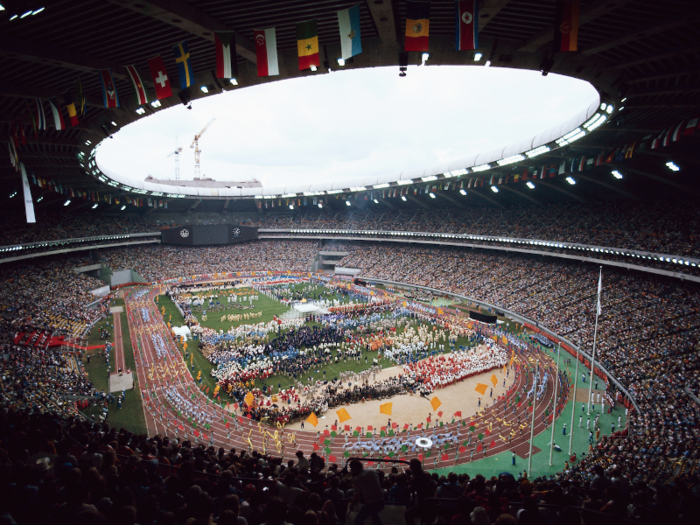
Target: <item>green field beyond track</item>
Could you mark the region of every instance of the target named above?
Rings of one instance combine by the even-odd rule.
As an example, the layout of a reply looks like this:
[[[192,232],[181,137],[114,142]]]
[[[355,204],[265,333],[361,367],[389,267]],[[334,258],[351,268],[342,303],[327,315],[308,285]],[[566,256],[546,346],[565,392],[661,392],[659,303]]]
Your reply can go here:
[[[232,326],[272,320],[274,315],[281,316],[288,308],[276,300],[260,294],[254,310],[241,310],[231,309],[216,311],[211,313],[207,310],[207,321],[200,323],[204,326],[217,330],[222,329],[226,331]],[[350,360],[320,367],[311,373],[312,381],[324,378],[324,370],[326,378],[333,379],[342,371],[348,371],[359,372],[371,366],[372,360],[377,357],[377,352],[363,351],[360,361]],[[187,352],[194,350],[194,355],[187,358],[188,365],[193,361],[195,370],[194,377],[197,377],[199,371],[202,371],[202,384],[209,387],[210,395],[213,391],[216,383],[210,374],[213,367],[203,356],[199,350],[193,347],[193,343],[188,343]],[[171,299],[167,296],[159,296],[158,309],[165,307],[164,319],[171,322],[174,327],[184,324],[184,320]],[[254,320],[235,322],[221,322],[220,318],[225,314],[249,311],[256,312],[260,310],[257,306],[263,308],[263,316]],[[284,389],[294,385],[294,379],[281,375],[274,375],[263,381],[256,382],[255,386],[261,389],[263,385],[276,387],[280,385]],[[395,366],[393,361],[383,358],[379,360],[383,368]],[[459,337],[456,347],[468,345],[468,339],[464,337]],[[338,298],[342,300],[344,298],[335,294],[329,294],[322,297],[332,300]],[[300,291],[310,288],[306,283],[293,288]],[[228,302],[223,295],[219,295],[219,301],[227,307]],[[308,375],[301,379],[305,384],[309,384]],[[201,312],[195,312],[195,316],[201,319]],[[399,327],[396,332],[402,333],[405,328]],[[198,295],[206,296],[208,292],[202,292]],[[309,327],[315,323],[304,323]],[[182,351],[182,345],[178,342],[178,346]],[[209,303],[205,302],[205,311]],[[445,343],[448,352],[450,346]],[[242,288],[241,291],[250,289]],[[322,287],[317,292],[323,291]]]

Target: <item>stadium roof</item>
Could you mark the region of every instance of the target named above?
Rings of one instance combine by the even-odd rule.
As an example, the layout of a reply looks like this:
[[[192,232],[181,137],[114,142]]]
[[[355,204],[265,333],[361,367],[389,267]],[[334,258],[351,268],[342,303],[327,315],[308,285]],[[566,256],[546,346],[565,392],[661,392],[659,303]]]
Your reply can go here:
[[[327,68],[335,69],[340,52],[337,11],[355,5],[358,1],[240,0],[235,2],[166,0],[67,0],[47,3],[44,10],[30,15],[45,5],[35,0],[3,1],[0,16],[0,137],[7,146],[21,125],[27,140],[17,148],[18,157],[35,177],[72,190],[138,198],[144,194],[125,192],[122,186],[98,179],[88,162],[94,146],[119,127],[183,101],[176,95],[162,101],[161,109],[145,104],[140,116],[125,66],[134,64],[152,97],[154,88],[146,61],[161,53],[174,79],[173,46],[186,39],[197,84],[185,90],[191,100],[272,80],[327,73]],[[623,198],[651,198],[666,194],[700,195],[691,171],[697,164],[697,134],[673,141],[673,130],[684,131],[688,122],[700,113],[697,93],[700,89],[698,10],[696,0],[658,2],[650,0],[582,0],[577,52],[552,54],[556,4],[555,0],[484,0],[479,3],[479,50],[456,52],[454,2],[432,1],[430,19],[430,64],[474,64],[476,51],[483,56],[478,63],[564,74],[590,81],[613,110],[606,123],[576,142],[540,155],[535,166],[579,162],[614,152],[611,163],[573,175],[579,184],[571,188],[562,177],[541,181],[535,194],[522,185],[507,185],[495,198],[485,185],[470,191],[482,204],[495,205],[568,199],[585,201],[605,193]],[[391,65],[398,68],[403,56],[406,0],[359,1],[363,52],[344,65],[345,69]],[[295,23],[317,18],[322,67],[315,72],[298,70]],[[276,27],[280,67],[279,77],[257,77],[253,29]],[[238,87],[216,78],[214,31],[235,30],[238,68]],[[88,109],[77,126],[55,131],[48,100],[52,96],[63,106],[65,92],[75,97],[78,78],[82,84]],[[104,109],[98,71],[111,68],[121,100],[121,108]],[[6,153],[0,159],[3,194],[19,190],[20,179]],[[418,195],[403,205],[463,205],[452,195],[443,191],[447,200]],[[34,132],[29,107],[41,99],[49,129]],[[502,177],[528,166],[528,161],[488,172]],[[175,198],[170,210],[197,207],[199,200]],[[253,200],[230,205],[219,203],[212,206],[255,210]],[[651,140],[668,135],[668,145],[651,150]],[[421,53],[412,52],[407,56],[408,68],[421,62]],[[670,171],[665,164],[671,159],[683,168],[678,174]],[[626,175],[622,181],[610,177],[610,170],[616,168]],[[631,159],[619,153],[637,143]],[[45,186],[32,192],[54,192]],[[650,146],[640,154],[640,145]],[[474,177],[459,175],[459,181]]]

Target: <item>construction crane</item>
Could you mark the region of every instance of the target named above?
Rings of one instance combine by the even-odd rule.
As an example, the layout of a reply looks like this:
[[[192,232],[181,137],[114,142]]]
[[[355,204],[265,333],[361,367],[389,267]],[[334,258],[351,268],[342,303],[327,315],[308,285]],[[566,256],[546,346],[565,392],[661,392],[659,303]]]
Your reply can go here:
[[[195,179],[200,178],[200,151],[198,141],[203,134],[214,121],[216,118],[212,118],[204,127],[198,134],[196,134],[190,148],[194,148],[195,160],[195,171],[194,175]]]
[[[176,149],[168,155],[165,157],[168,158],[174,155],[175,155],[175,180],[179,180],[180,178],[180,166],[179,168],[180,152],[181,154],[183,148],[177,146],[177,137],[176,140]]]

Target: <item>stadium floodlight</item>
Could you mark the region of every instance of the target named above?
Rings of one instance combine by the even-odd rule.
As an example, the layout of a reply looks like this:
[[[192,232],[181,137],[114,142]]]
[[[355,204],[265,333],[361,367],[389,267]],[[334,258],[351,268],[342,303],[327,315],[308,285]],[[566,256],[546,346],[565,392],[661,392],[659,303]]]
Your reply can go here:
[[[126,209],[126,205],[124,205],[121,207],[121,211],[124,211]]]
[[[407,201],[406,196],[403,196],[402,194],[401,199],[401,200],[405,202]]]
[[[612,104],[611,104],[607,107],[606,111],[609,115],[610,114],[612,113],[614,108]]]
[[[499,160],[497,162],[498,166],[502,166],[516,163],[525,159],[524,155],[518,154],[510,157]]]
[[[44,197],[42,196],[41,196],[37,199],[37,203],[42,201]]]
[[[491,63],[490,59],[489,61],[488,59],[485,63],[485,67],[490,67]]]
[[[145,109],[141,107],[139,107],[134,111],[139,115],[144,115],[145,113]]]
[[[118,125],[115,121],[111,121],[111,124],[115,127],[119,126]]]
[[[93,143],[89,140],[86,140],[85,145],[90,145]]]
[[[160,100],[156,99],[152,101],[151,100],[150,105],[154,108],[158,108],[162,106]]]
[[[472,170],[474,172],[478,172],[485,171],[491,168],[492,167],[488,164],[484,164],[482,165],[473,167]]]
[[[424,52],[421,57],[422,59],[422,64],[425,64],[430,57],[430,54],[426,52]]]
[[[290,210],[293,210],[294,209],[294,205],[292,204],[290,204],[289,207]]]
[[[623,178],[623,176],[618,170],[614,170],[613,169],[612,174],[618,180]]]
[[[64,206],[64,207],[69,205],[71,202],[71,200],[69,199],[65,201]]]
[[[474,62],[477,62],[481,60],[483,56],[483,54],[481,53],[475,53],[473,58]]]
[[[0,11],[4,11],[5,9],[3,5],[1,3],[0,5]]]
[[[499,191],[498,187],[496,186],[491,186],[491,190],[495,193],[498,193]]]
[[[572,177],[567,175],[566,180],[570,185],[574,185],[576,184],[576,180]]]
[[[23,19],[28,16],[32,15],[33,11],[34,10],[29,10],[20,16],[20,19]]]
[[[351,202],[348,200],[345,201],[346,206],[350,207],[351,206]]]
[[[670,161],[666,163],[666,166],[672,171],[676,172],[680,171],[680,167],[676,165],[673,161]]]
[[[16,190],[15,192],[14,192],[11,194],[10,194],[9,198],[14,198],[17,194]]]
[[[404,180],[400,180],[396,182],[398,186],[399,185],[409,185],[413,183],[414,182],[410,179],[406,179]]]
[[[338,65],[341,67],[345,66],[346,63],[344,58],[340,57],[342,58],[338,58],[337,61]]]
[[[529,158],[532,158],[544,153],[550,151],[549,147],[545,145],[539,147],[526,152],[525,151],[525,155]]]
[[[436,198],[434,193],[431,191],[429,194],[430,198],[434,199]]]
[[[322,209],[323,207],[323,205],[320,201],[318,204],[318,207]]]
[[[98,207],[98,203],[95,203],[92,207],[92,209],[96,209]]]
[[[207,86],[206,85],[202,85],[201,87],[200,85],[200,89],[203,93],[208,94],[209,90]]]
[[[33,15],[39,14],[45,10],[45,7],[40,7],[40,8],[33,11],[32,14]]]
[[[375,198],[374,197],[373,201],[376,205],[377,204],[380,202]]]
[[[529,180],[526,184],[527,187],[532,190],[533,189],[535,189],[535,185],[530,181]]]
[[[390,184],[386,183],[382,183],[373,186],[373,189],[379,189],[386,188],[390,187]]]
[[[605,103],[601,103],[600,108],[601,110],[605,111],[607,108],[607,104]]]
[[[312,72],[316,72],[317,70],[317,66],[313,65],[312,66],[311,64],[310,69]]]
[[[459,190],[459,193],[464,196],[468,195],[466,190],[462,188],[462,189]]]
[[[424,182],[429,182],[437,180],[437,177],[435,176],[428,176],[426,177],[422,177],[421,181],[422,180]]]
[[[238,82],[236,78],[231,78],[230,81],[231,84],[235,86],[239,85],[238,84]]]

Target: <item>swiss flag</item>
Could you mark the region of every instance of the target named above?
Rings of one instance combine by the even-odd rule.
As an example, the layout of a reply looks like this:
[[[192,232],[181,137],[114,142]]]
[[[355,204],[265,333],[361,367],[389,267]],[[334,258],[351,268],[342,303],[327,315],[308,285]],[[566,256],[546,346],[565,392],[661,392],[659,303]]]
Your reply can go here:
[[[155,57],[148,60],[150,70],[155,87],[156,95],[157,99],[161,100],[172,96],[173,95],[169,78],[162,57],[158,55]]]

